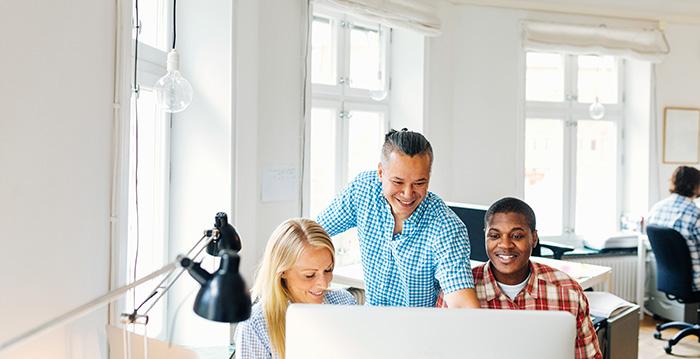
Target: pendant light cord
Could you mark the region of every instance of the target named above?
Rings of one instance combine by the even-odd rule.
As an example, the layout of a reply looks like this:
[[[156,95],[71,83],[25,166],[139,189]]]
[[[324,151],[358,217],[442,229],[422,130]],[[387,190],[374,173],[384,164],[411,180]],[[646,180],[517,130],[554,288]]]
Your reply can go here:
[[[176,0],[173,0],[173,28],[173,34],[172,49],[175,49],[176,47]]]
[[[135,155],[134,181],[135,215],[136,238],[135,251],[133,267],[133,278],[136,282],[140,242],[139,209],[139,190],[138,186],[139,158],[139,132],[138,109],[138,101],[140,89],[138,82],[138,55],[140,26],[139,11],[139,0],[134,0],[135,8],[134,18],[135,24],[134,56],[133,75],[133,92],[134,99],[133,103],[134,109],[134,122],[135,132],[134,137],[135,145],[134,149]],[[136,303],[136,290],[132,289],[132,299],[135,306]]]

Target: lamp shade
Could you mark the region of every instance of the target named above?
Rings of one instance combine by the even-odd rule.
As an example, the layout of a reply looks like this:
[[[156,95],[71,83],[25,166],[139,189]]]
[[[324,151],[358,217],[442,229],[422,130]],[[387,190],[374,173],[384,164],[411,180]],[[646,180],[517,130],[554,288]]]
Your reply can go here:
[[[196,314],[208,320],[232,323],[243,321],[249,318],[251,310],[251,300],[244,281],[239,272],[240,259],[236,253],[230,250],[222,250],[219,254],[221,260],[219,269],[213,273],[209,273],[196,263],[187,258],[181,259],[181,265],[186,268],[192,277],[200,283],[201,287],[196,297],[193,308]]]

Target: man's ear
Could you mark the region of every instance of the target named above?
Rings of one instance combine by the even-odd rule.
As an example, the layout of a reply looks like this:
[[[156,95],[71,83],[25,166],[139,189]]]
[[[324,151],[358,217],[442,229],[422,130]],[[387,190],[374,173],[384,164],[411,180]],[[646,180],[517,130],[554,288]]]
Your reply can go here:
[[[380,161],[378,164],[378,169],[377,171],[379,179],[382,180],[383,173],[383,169],[382,164]]]
[[[535,248],[537,245],[539,241],[537,230],[534,230],[533,233],[533,241],[532,248]]]

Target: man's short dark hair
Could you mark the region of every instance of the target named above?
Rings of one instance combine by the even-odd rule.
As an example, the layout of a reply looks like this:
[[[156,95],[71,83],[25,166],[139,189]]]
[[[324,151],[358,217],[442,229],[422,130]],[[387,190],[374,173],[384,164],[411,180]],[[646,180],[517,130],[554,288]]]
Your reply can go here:
[[[682,196],[694,198],[696,196],[696,192],[700,183],[700,171],[694,167],[684,166],[679,166],[674,172],[672,176],[669,191],[672,193],[676,193]]]
[[[385,136],[385,140],[382,149],[382,155],[381,159],[382,163],[386,163],[388,160],[391,153],[395,151],[411,157],[418,155],[427,155],[429,158],[432,165],[433,153],[432,147],[427,139],[421,134],[404,128],[399,131],[392,129]]]
[[[519,199],[511,197],[506,197],[497,201],[490,206],[486,212],[484,219],[484,228],[488,228],[488,223],[496,213],[515,213],[523,215],[523,216],[528,223],[529,228],[534,232],[536,229],[536,218],[533,209],[525,202]]]

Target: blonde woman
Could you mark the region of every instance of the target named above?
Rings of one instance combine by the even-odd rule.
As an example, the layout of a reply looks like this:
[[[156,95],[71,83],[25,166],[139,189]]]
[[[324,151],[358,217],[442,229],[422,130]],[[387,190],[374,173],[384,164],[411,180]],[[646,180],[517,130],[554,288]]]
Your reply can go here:
[[[356,304],[354,297],[346,290],[329,290],[334,264],[334,247],[329,236],[320,225],[310,219],[290,219],[278,226],[268,241],[252,292],[256,302],[252,309],[251,316],[247,321],[239,323],[235,331],[236,358],[242,359],[255,358],[285,358],[285,325],[286,311],[290,303],[333,304]]]

